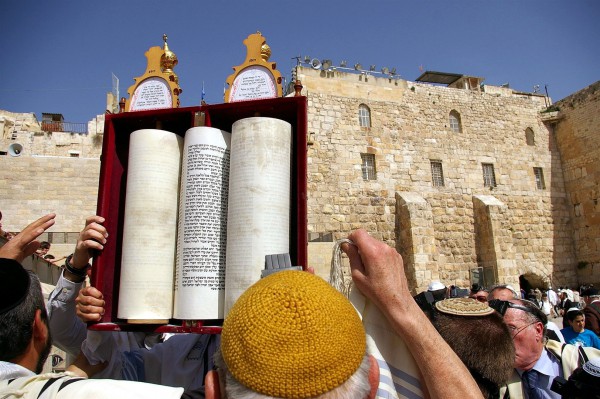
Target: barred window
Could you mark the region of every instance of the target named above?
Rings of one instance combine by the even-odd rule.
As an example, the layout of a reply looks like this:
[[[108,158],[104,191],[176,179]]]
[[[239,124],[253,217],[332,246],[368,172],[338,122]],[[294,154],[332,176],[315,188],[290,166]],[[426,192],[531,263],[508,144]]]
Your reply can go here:
[[[543,170],[541,167],[535,167],[533,168],[534,172],[537,190],[543,190],[546,188],[544,179]]]
[[[361,127],[365,127],[369,128],[371,127],[371,123],[370,110],[368,106],[362,103],[359,107],[359,122]]]
[[[443,187],[444,185],[444,181],[442,163],[440,160],[431,160],[430,163],[431,164],[432,182],[433,186],[438,187]]]
[[[455,110],[452,110],[449,115],[449,122],[450,128],[453,132],[460,133],[462,130],[460,114]]]
[[[484,163],[482,165],[483,171],[484,187],[496,187],[496,183],[494,169],[494,164]]]
[[[362,165],[361,165],[363,180],[376,180],[376,176],[375,155],[373,154],[361,153]]]
[[[536,145],[535,144],[535,137],[534,133],[532,129],[528,127],[525,132],[526,141],[527,145],[532,146]]]

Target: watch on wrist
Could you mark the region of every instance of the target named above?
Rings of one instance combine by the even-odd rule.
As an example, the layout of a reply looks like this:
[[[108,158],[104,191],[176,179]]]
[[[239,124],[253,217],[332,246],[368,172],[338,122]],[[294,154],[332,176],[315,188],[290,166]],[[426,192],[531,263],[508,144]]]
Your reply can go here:
[[[85,267],[81,268],[76,268],[71,265],[71,261],[73,257],[73,254],[72,254],[68,256],[67,257],[65,261],[65,267],[67,271],[74,275],[82,278],[83,280],[87,275],[87,271],[91,268],[91,264],[89,262]]]

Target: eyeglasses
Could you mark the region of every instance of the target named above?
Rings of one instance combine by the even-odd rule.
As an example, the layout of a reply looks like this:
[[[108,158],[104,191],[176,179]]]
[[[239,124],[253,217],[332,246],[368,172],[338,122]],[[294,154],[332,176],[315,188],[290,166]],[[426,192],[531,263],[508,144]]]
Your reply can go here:
[[[531,314],[535,315],[532,310],[524,306],[520,305],[508,301],[497,299],[492,300],[488,301],[488,305],[492,308],[498,312],[503,316],[504,316],[507,309],[510,308],[521,310]]]
[[[517,335],[528,327],[532,325],[537,323],[537,321],[536,321],[528,324],[519,328],[518,328],[514,326],[508,326],[509,331],[512,339],[514,339]]]

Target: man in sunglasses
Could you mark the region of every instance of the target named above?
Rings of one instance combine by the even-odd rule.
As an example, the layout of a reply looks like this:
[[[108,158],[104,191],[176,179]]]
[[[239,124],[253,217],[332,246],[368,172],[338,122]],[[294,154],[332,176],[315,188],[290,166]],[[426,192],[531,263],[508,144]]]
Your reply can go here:
[[[600,358],[600,351],[590,348],[583,348],[547,339],[546,334],[547,317],[535,304],[526,300],[512,299],[508,301],[500,300],[490,300],[488,305],[500,313],[509,329],[515,348],[515,372],[506,389],[508,393],[502,392],[500,397],[507,398],[547,399],[552,398],[561,399],[560,395],[551,390],[552,383],[555,377],[561,377],[567,380],[575,369],[590,359]]]

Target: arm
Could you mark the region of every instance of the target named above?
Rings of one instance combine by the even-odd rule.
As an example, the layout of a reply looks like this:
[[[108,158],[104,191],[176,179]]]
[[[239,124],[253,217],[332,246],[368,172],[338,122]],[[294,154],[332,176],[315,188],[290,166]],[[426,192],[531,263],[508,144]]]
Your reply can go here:
[[[72,355],[78,355],[82,342],[86,338],[87,330],[85,322],[90,321],[97,321],[100,317],[80,320],[76,317],[79,305],[76,306],[76,298],[82,288],[84,279],[64,269],[55,289],[50,295],[47,307],[50,328],[55,344],[60,348]],[[93,216],[86,219],[86,224],[79,236],[71,262],[72,268],[81,269],[86,267],[91,257],[93,250],[102,250],[107,236],[105,228],[100,224],[104,222],[104,218],[97,216]],[[95,304],[104,305],[101,294],[96,290],[100,298]],[[103,309],[95,309],[98,313]],[[83,288],[84,291],[91,288]],[[88,309],[89,313],[94,309]]]
[[[481,392],[467,368],[435,329],[410,295],[401,256],[391,247],[373,238],[364,230],[357,230],[348,236],[357,246],[344,244],[343,249],[349,257],[352,277],[358,289],[376,305],[385,315],[396,332],[405,341],[423,376],[436,376],[423,380],[432,398],[481,398]]]
[[[40,244],[36,239],[55,223],[55,218],[56,214],[52,213],[40,218],[28,225],[25,229],[10,240],[0,248],[0,257],[3,258],[14,259],[21,263],[29,256],[33,255],[36,251]]]

